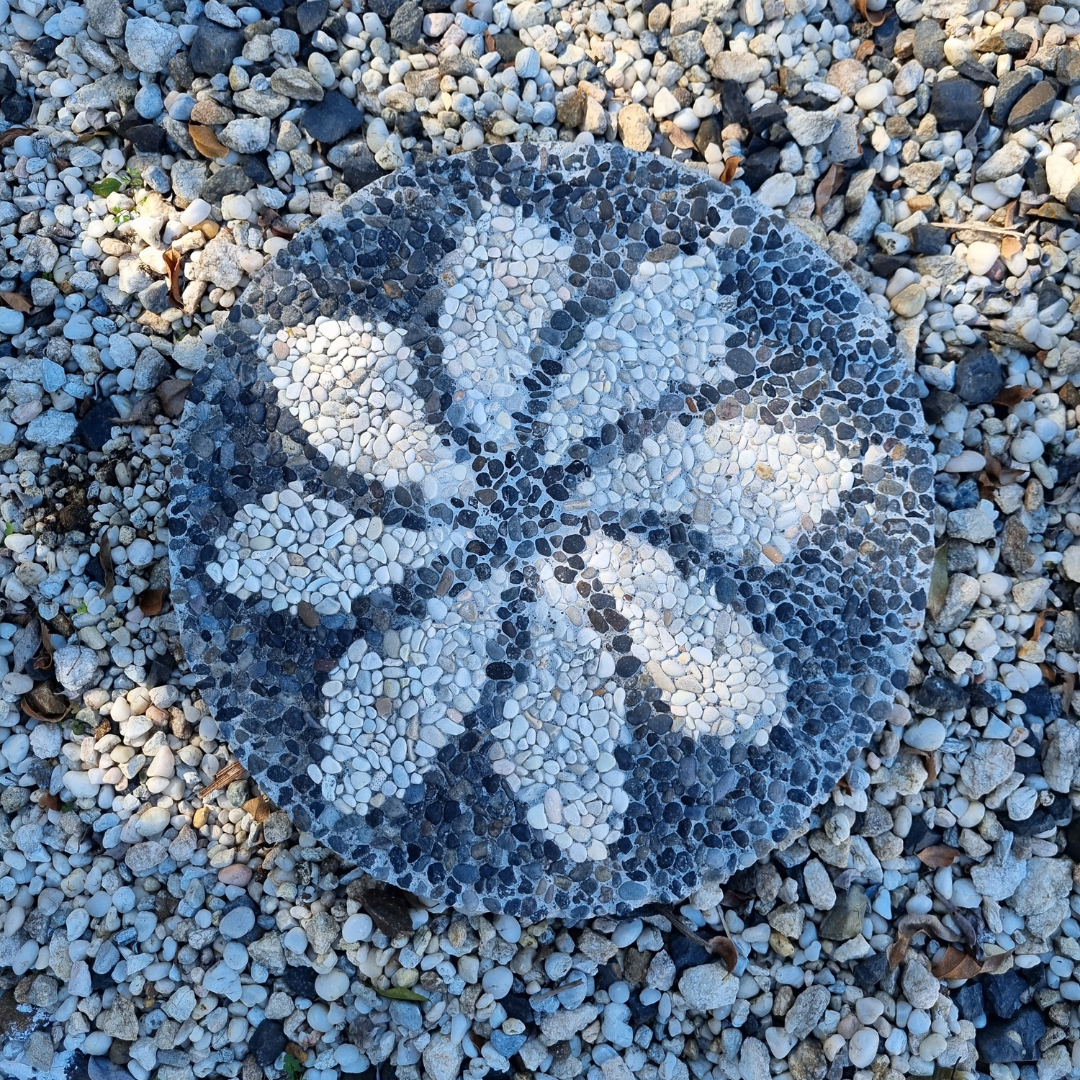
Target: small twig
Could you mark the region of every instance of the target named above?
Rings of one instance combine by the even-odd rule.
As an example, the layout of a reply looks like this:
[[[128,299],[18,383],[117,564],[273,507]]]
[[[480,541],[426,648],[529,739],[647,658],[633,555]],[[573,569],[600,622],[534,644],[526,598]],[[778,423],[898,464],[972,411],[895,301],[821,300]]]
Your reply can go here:
[[[215,791],[223,788],[233,781],[242,777],[245,769],[239,761],[233,761],[220,769],[209,786],[201,790],[197,793],[200,799],[204,800]]]
[[[658,905],[654,905],[657,911],[664,915],[685,937],[707,949],[709,948],[709,942],[698,934],[690,924],[670,907]]]
[[[1008,228],[1000,226],[996,226],[974,222],[970,223],[956,223],[926,222],[929,226],[956,231],[980,231],[998,235],[1024,235],[1019,228]]]
[[[718,905],[718,911],[726,936],[733,941],[731,933],[727,925],[722,903]]]
[[[559,987],[554,987],[536,994],[530,1000],[532,1004],[536,1004],[559,994],[566,990],[576,988],[584,985],[584,980],[578,980]]]

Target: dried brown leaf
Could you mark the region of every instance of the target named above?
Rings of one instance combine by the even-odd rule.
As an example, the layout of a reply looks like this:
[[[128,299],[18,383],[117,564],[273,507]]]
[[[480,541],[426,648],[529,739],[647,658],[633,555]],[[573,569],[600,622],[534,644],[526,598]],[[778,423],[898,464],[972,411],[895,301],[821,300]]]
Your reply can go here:
[[[221,144],[212,128],[208,126],[188,123],[188,131],[193,143],[200,154],[210,159],[219,159],[228,155],[229,149]]]
[[[910,942],[910,938],[900,935],[895,942],[888,947],[887,952],[887,957],[890,969],[895,969],[903,960],[906,955]]]
[[[33,133],[33,129],[29,127],[13,127],[0,134],[0,148],[5,148],[11,145],[19,136]]]
[[[170,289],[170,297],[177,303],[181,303],[180,286],[180,267],[182,260],[182,254],[173,249],[169,249],[163,252],[162,258],[166,266]]]
[[[138,599],[139,606],[144,615],[151,617],[158,615],[162,610],[169,591],[167,587],[165,588],[148,589],[141,593]]]
[[[32,718],[42,722],[59,723],[65,718],[70,708],[68,701],[53,690],[48,682],[39,682],[19,700],[22,711]]]
[[[875,48],[874,42],[870,40],[863,40],[857,48],[855,55],[855,59],[859,62],[863,62],[869,58],[873,53]]]
[[[275,805],[261,792],[253,798],[248,800],[244,803],[242,808],[251,815],[256,822],[260,824],[266,820],[268,816],[276,810]]]
[[[1033,387],[1016,385],[1007,387],[994,399],[994,403],[1004,407],[1011,408],[1020,403],[1027,400],[1036,394],[1037,390]]]
[[[931,573],[929,589],[927,599],[927,610],[933,619],[936,620],[944,606],[948,587],[947,546],[943,543],[936,551]]]
[[[135,403],[127,417],[115,421],[120,425],[126,426],[152,423],[159,411],[159,404],[156,394],[149,393]]]
[[[735,175],[743,159],[738,156],[731,156],[726,161],[723,169],[718,181],[724,184],[729,184],[735,179]]]
[[[938,979],[965,980],[977,977],[982,971],[981,966],[977,960],[949,944],[944,955],[931,969],[932,974]]]
[[[856,0],[854,5],[859,15],[873,27],[878,27],[882,25],[888,17],[889,13],[887,9],[872,12],[867,10],[867,0]]]
[[[7,306],[19,312],[26,314],[32,310],[32,304],[27,299],[17,292],[4,290],[0,290],[0,297]]]
[[[661,132],[672,144],[677,149],[692,149],[694,145],[693,138],[689,133],[680,128],[672,121],[662,121],[659,126]]]
[[[191,380],[169,379],[160,384],[156,390],[156,394],[161,406],[161,412],[166,416],[172,419],[176,419],[182,414],[191,386]]]
[[[1001,244],[1001,255],[1003,259],[1008,259],[1017,254],[1022,250],[1023,246],[1019,238],[1010,235],[1003,237]]]
[[[99,563],[104,574],[105,594],[110,594],[115,584],[115,575],[110,543],[108,539],[108,529],[102,531],[99,540]]]
[[[927,771],[927,783],[932,783],[937,779],[938,773],[938,760],[937,753],[933,751],[926,751],[913,748],[905,751],[921,758]]]
[[[977,948],[979,937],[979,930],[976,924],[978,916],[959,908],[950,901],[944,902],[958,929],[964,943],[974,952]]]
[[[840,191],[846,179],[846,175],[840,163],[832,163],[818,184],[815,194],[815,208],[820,217],[830,199]]]
[[[708,950],[716,955],[729,972],[733,972],[739,960],[739,953],[732,940],[725,935],[719,935],[710,939],[708,943]]]
[[[54,648],[49,630],[44,621],[39,618],[39,624],[41,639],[41,646],[44,653],[48,660],[47,666],[51,666],[54,652]]]
[[[925,933],[947,943],[955,943],[960,940],[957,935],[946,927],[936,915],[930,914],[907,914],[899,922],[897,928],[898,934],[910,939],[919,933]]]
[[[948,867],[952,865],[960,855],[959,850],[943,845],[932,845],[917,853],[917,857],[926,867],[934,869]]]
[[[1024,471],[1004,467],[1000,461],[989,452],[988,445],[984,444],[982,451],[983,455],[986,460],[986,469],[980,474],[979,481],[980,486],[985,485],[991,493],[995,487],[1002,487],[1016,482],[1025,475]]]

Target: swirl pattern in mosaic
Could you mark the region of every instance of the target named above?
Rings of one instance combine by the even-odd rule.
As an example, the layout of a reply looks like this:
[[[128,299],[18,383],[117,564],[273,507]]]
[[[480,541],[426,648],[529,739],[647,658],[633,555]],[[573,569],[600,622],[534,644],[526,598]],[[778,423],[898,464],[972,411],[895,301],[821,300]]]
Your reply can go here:
[[[465,909],[576,916],[677,899],[756,860],[807,819],[886,715],[905,678],[932,556],[932,465],[906,365],[868,303],[825,256],[778,218],[698,174],[616,148],[500,146],[394,173],[296,237],[234,308],[191,395],[174,470],[174,587],[188,660],[229,739],[267,792],[328,846],[375,875]]]

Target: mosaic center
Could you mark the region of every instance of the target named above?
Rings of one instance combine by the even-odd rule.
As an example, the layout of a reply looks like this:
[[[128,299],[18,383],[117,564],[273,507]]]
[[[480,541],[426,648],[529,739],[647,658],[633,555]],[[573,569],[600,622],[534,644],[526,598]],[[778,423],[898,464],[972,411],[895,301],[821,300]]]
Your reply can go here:
[[[671,902],[756,861],[803,824],[886,718],[906,680],[933,554],[932,462],[908,365],[870,303],[828,257],[779,217],[699,173],[616,147],[501,145],[396,171],[303,231],[256,278],[230,314],[190,395],[173,466],[172,570],[183,645],[199,687],[237,753],[270,797],[344,860],[434,901],[537,918],[627,911],[649,900]]]

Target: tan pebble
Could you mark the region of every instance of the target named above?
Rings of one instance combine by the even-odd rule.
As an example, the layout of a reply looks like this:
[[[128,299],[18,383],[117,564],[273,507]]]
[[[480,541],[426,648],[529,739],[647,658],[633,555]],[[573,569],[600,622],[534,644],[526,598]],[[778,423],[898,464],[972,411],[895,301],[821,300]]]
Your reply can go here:
[[[226,885],[245,887],[250,881],[253,875],[251,868],[241,863],[235,863],[221,869],[217,876],[219,882]]]
[[[771,545],[764,545],[761,552],[771,561],[775,564],[780,564],[783,560],[783,556],[778,549]]]
[[[320,625],[320,617],[313,606],[308,601],[300,601],[297,606],[297,612],[298,616],[304,625],[310,628],[314,628]]]
[[[891,305],[893,311],[898,315],[905,318],[911,318],[920,313],[926,305],[927,295],[922,285],[917,282],[909,285],[898,293],[892,300]]]

